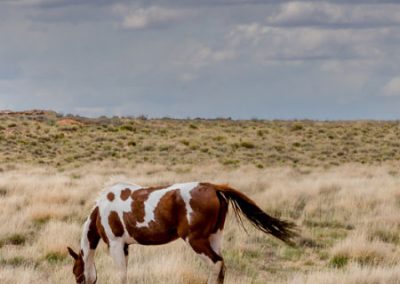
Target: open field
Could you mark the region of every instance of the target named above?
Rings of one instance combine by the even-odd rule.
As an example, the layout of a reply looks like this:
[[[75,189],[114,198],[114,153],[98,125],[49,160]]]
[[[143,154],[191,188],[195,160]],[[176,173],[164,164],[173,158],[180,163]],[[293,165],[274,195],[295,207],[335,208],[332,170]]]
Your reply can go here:
[[[78,247],[82,224],[103,187],[115,181],[129,181],[148,186],[197,180],[229,184],[247,194],[269,213],[296,222],[301,230],[296,247],[292,248],[247,226],[248,234],[242,229],[231,214],[225,227],[223,252],[227,267],[226,283],[400,283],[400,122],[324,122],[302,121],[158,120],[119,118],[86,119],[73,117],[67,118],[51,112],[44,115],[0,115],[0,283],[72,283],[72,259],[67,255],[66,246]],[[168,245],[156,247],[130,246],[129,278],[131,283],[205,283],[208,269],[183,242],[177,241]],[[114,267],[103,243],[96,252],[99,283],[114,283]]]
[[[327,169],[315,169],[310,171],[288,168],[259,169],[251,165],[232,170],[217,164],[197,167],[184,166],[138,165],[134,168],[122,166],[114,162],[106,162],[63,171],[47,167],[21,166],[0,172],[0,283],[72,283],[71,262],[65,248],[68,244],[78,248],[81,226],[103,184],[118,180],[132,181],[146,185],[161,184],[199,179],[217,182],[228,182],[253,198],[271,214],[294,220],[301,227],[301,236],[297,241],[298,247],[291,248],[248,227],[248,235],[241,229],[232,216],[227,223],[224,235],[224,255],[228,266],[227,283],[399,283],[400,275],[400,217],[400,173],[389,166],[370,166],[348,165]],[[206,268],[183,242],[179,241],[165,246],[153,247],[130,246],[129,278],[134,283],[204,283],[207,276]],[[112,283],[114,270],[104,244],[97,252],[97,265],[100,283]]]
[[[153,164],[173,165],[182,164],[198,164],[211,161],[233,167],[251,164],[260,168],[289,166],[322,167],[336,166],[345,163],[376,164],[400,160],[400,122],[362,121],[342,122],[288,121],[264,121],[260,120],[236,121],[226,119],[210,120],[187,120],[131,118],[107,118],[89,119],[77,117],[64,117],[55,113],[48,113],[43,115],[0,115],[0,162],[5,163],[27,163],[51,165],[60,168],[72,166],[78,167],[92,161],[121,160],[133,165],[145,162]]]

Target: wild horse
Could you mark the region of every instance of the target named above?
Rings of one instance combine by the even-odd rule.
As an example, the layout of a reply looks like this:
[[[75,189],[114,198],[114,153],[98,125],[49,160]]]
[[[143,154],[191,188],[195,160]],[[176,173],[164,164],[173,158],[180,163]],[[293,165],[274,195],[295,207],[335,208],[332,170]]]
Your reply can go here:
[[[245,216],[254,226],[264,232],[269,233],[288,244],[292,244],[292,238],[296,236],[295,224],[272,217],[259,208],[256,203],[244,194],[226,185],[218,185],[209,183],[191,182],[161,187],[154,187],[144,188],[138,185],[121,183],[114,185],[102,193],[90,215],[84,225],[81,241],[81,248],[78,254],[68,247],[69,252],[75,260],[73,271],[77,283],[93,284],[98,280],[94,260],[94,254],[100,238],[106,243],[119,271],[121,283],[127,283],[127,272],[128,246],[132,244],[153,245],[165,244],[179,238],[183,239],[199,256],[209,263],[212,269],[207,283],[223,283],[225,268],[221,250],[222,233],[229,203],[231,203],[235,214],[241,221],[241,215]]]

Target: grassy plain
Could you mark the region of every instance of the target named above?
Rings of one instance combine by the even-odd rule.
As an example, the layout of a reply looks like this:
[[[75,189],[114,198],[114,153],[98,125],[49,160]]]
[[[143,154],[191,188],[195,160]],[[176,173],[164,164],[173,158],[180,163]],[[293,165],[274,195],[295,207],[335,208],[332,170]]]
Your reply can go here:
[[[185,164],[198,165],[205,162],[213,162],[235,167],[251,164],[259,168],[288,166],[303,167],[329,167],[348,163],[373,164],[400,160],[400,123],[380,121],[350,121],[328,122],[306,121],[265,121],[261,120],[235,121],[227,119],[205,120],[189,120],[130,118],[106,118],[90,119],[75,117],[63,117],[53,112],[42,115],[0,115],[0,160],[4,163],[26,163],[55,166],[59,168],[71,166],[78,167],[92,161],[116,160],[134,164],[146,162],[153,164],[172,165]]]
[[[247,226],[248,234],[240,228],[233,216],[228,219],[224,235],[224,254],[227,264],[227,283],[400,283],[400,162],[400,124],[396,122],[352,122],[189,120],[154,120],[121,118],[89,120],[78,118],[66,118],[52,113],[41,116],[17,115],[0,115],[0,283],[72,283],[71,260],[67,255],[66,246],[78,247],[82,224],[99,193],[105,185],[117,181],[130,181],[145,185],[152,185],[197,180],[226,183],[246,193],[270,214],[295,221],[301,230],[296,248],[289,247]],[[205,283],[208,269],[183,242],[178,241],[168,245],[155,247],[130,246],[129,278],[131,283]],[[96,259],[100,283],[114,283],[114,268],[105,246],[100,245]]]

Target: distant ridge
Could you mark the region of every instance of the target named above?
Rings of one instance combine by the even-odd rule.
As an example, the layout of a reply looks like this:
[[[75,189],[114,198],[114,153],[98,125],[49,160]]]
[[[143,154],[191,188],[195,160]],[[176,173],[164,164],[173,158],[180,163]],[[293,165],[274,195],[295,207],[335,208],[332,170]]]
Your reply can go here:
[[[20,111],[4,110],[0,110],[0,115],[47,115],[56,114],[56,112],[48,110],[44,110],[35,109],[31,110]]]

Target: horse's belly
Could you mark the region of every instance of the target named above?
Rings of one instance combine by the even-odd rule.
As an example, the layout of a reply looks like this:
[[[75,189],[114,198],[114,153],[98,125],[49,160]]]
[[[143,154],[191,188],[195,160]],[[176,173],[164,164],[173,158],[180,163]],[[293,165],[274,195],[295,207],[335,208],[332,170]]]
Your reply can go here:
[[[177,227],[177,220],[172,219],[159,218],[155,221],[151,221],[143,227],[142,222],[137,222],[135,216],[131,213],[124,213],[124,221],[128,235],[134,239],[134,242],[145,245],[149,245],[164,244],[174,240],[178,238]]]
[[[133,237],[137,243],[144,245],[155,245],[164,244],[172,241],[177,239],[178,237],[177,231],[176,228],[161,228],[157,229],[147,228],[136,228],[134,232],[134,236]]]

